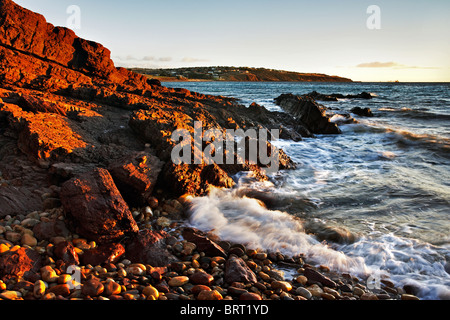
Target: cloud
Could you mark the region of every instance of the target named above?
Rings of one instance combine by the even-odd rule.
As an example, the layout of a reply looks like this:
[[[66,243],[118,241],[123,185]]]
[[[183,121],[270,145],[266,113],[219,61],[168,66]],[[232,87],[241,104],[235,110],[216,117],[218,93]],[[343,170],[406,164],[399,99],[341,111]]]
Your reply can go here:
[[[384,68],[403,69],[438,69],[434,67],[410,66],[406,65],[405,65],[395,62],[368,62],[366,63],[362,63],[357,65],[356,67],[359,68]]]
[[[369,62],[367,63],[362,63],[357,65],[356,67],[361,68],[384,68],[397,67],[401,65],[395,62]]]
[[[206,59],[201,59],[189,57],[185,57],[180,61],[188,63],[202,62],[206,62],[210,60]]]

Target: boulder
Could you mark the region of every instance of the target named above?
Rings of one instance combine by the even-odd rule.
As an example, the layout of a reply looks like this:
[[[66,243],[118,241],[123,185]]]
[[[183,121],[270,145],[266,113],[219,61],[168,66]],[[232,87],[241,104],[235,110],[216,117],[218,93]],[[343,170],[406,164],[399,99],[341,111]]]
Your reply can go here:
[[[286,112],[295,117],[313,133],[320,134],[337,134],[342,133],[335,123],[331,123],[325,113],[325,107],[317,104],[313,98],[306,96],[298,96],[291,94],[283,94],[275,99],[275,103],[281,107]]]
[[[101,243],[116,241],[127,235],[138,232],[138,227],[126,203],[117,189],[111,176],[107,170],[98,168],[77,177],[65,182],[62,186],[60,194],[61,201],[67,218],[71,226],[76,233],[88,239]]]
[[[147,200],[151,195],[155,186],[159,174],[162,168],[163,163],[156,157],[144,152],[139,152],[118,160],[111,164],[108,169],[112,176],[117,187],[120,191],[126,201],[131,205],[137,207],[141,207],[148,204]]]

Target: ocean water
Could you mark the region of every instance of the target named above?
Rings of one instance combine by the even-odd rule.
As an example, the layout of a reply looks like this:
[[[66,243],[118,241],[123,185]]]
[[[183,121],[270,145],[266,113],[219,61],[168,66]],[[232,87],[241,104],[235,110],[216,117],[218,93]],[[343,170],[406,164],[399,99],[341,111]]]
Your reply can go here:
[[[450,84],[390,83],[257,83],[219,82],[181,83],[163,83],[170,87],[181,87],[197,92],[238,98],[244,106],[255,102],[271,110],[280,110],[272,100],[283,93],[305,94],[314,90],[324,94],[356,94],[366,91],[374,96],[373,100],[341,99],[336,102],[318,102],[328,107],[331,114],[348,113],[355,106],[371,108],[375,118],[364,118],[353,115],[359,123],[340,125],[342,135],[321,135],[298,142],[283,140],[276,142],[298,165],[297,170],[277,173],[270,182],[256,183],[243,173],[234,178],[239,182],[234,190],[214,190],[209,196],[193,199],[189,224],[206,231],[214,230],[223,239],[245,243],[251,247],[277,251],[293,255],[302,253],[317,264],[325,264],[336,270],[352,272],[362,277],[368,274],[388,277],[399,286],[410,285],[422,299],[450,299]],[[341,228],[356,236],[356,242],[345,244],[321,241],[310,233],[314,225]],[[245,197],[241,191],[250,188],[281,200],[282,205],[275,210],[268,209],[256,200]],[[341,117],[335,114],[331,120],[338,121]]]

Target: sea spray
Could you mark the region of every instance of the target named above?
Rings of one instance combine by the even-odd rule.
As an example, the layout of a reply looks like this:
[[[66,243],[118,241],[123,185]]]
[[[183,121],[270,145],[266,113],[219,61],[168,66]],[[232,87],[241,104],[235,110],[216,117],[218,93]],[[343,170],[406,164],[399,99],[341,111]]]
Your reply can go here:
[[[312,236],[305,233],[302,221],[283,211],[267,209],[259,200],[239,195],[239,189],[228,190],[213,188],[207,196],[190,199],[190,215],[189,224],[203,231],[212,231],[221,239],[244,244],[251,248],[283,253],[292,256],[303,254],[307,259],[318,264],[325,264],[338,271],[348,271],[358,274],[364,274],[371,273],[361,257],[350,258],[343,253],[332,249],[329,245],[320,242]]]

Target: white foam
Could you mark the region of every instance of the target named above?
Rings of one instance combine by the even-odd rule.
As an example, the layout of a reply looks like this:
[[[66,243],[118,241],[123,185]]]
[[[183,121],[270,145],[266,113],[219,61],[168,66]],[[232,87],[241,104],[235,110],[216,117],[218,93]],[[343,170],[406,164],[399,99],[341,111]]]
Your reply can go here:
[[[391,278],[397,286],[412,284],[416,287],[421,298],[432,299],[450,298],[450,276],[445,270],[446,257],[448,250],[415,240],[396,236],[391,233],[383,233],[375,231],[368,235],[361,237],[356,243],[343,245],[321,243],[312,236],[305,233],[302,221],[285,212],[268,209],[258,200],[239,195],[239,188],[231,190],[213,188],[208,196],[190,199],[190,218],[189,223],[194,227],[207,232],[211,231],[224,240],[245,244],[250,248],[282,253],[291,256],[303,254],[310,263],[327,265],[333,270],[341,272],[349,272],[357,276],[364,276],[377,273]]]
[[[367,273],[368,270],[361,257],[350,258],[342,252],[337,251],[304,232],[302,222],[285,212],[266,209],[259,200],[236,196],[237,190],[212,189],[208,196],[190,199],[190,225],[205,231],[212,231],[222,239],[245,244],[251,248],[283,253],[292,256],[303,254],[309,259],[319,264],[324,264],[338,271],[350,271],[356,273]]]

